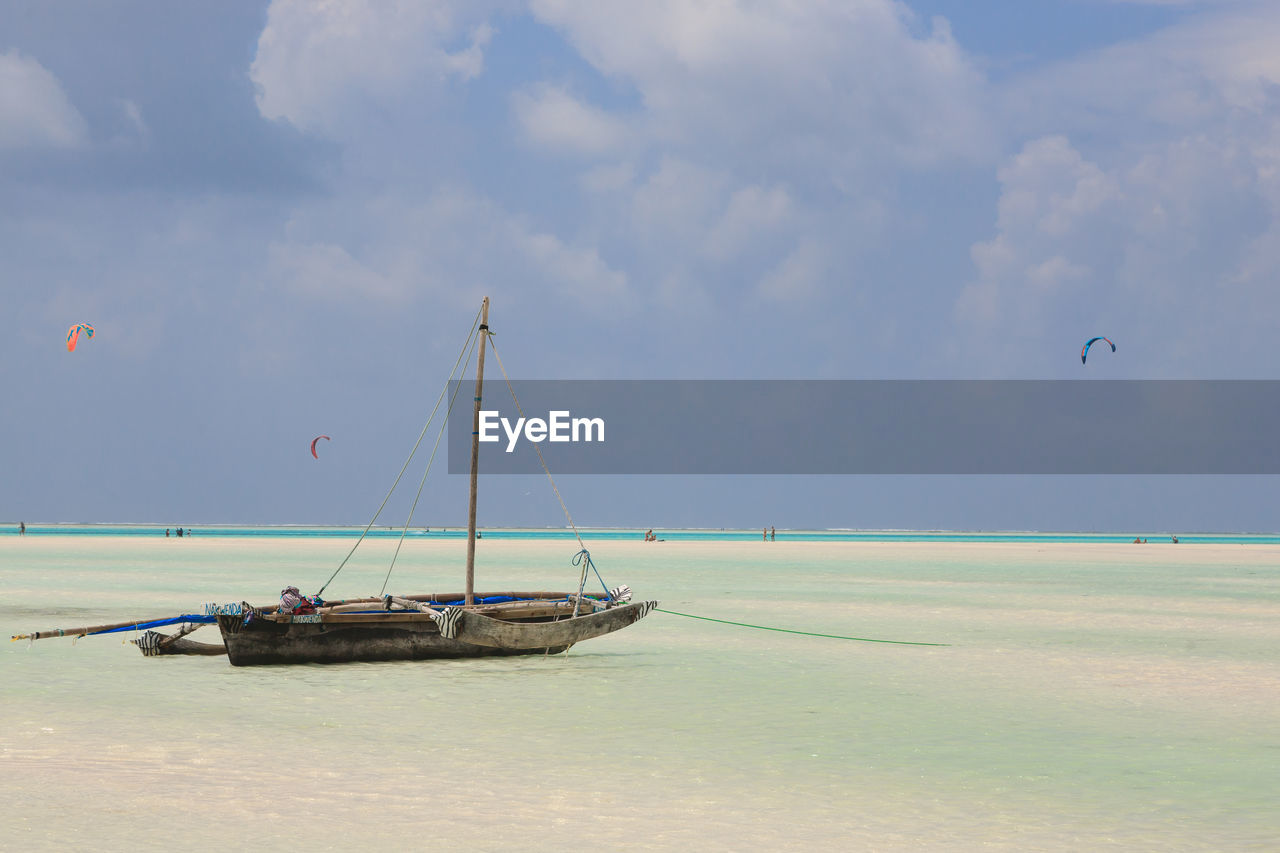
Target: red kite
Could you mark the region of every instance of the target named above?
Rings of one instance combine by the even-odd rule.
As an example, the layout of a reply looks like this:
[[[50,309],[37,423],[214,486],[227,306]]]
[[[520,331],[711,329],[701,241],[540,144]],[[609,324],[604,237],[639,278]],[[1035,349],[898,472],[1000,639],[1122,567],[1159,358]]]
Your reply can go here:
[[[86,338],[91,338],[94,333],[94,328],[87,324],[81,322],[70,327],[67,336],[67,350],[70,352],[75,350],[80,336],[82,332]]]

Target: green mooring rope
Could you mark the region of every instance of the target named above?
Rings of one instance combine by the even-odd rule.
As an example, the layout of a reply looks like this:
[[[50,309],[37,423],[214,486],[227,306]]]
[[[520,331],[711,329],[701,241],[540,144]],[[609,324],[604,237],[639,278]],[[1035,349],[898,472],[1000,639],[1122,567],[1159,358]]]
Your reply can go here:
[[[655,608],[657,612],[732,625],[808,636],[866,642],[923,646],[948,646],[951,644],[918,642],[852,637],[801,631],[718,619],[673,611],[660,608]]]

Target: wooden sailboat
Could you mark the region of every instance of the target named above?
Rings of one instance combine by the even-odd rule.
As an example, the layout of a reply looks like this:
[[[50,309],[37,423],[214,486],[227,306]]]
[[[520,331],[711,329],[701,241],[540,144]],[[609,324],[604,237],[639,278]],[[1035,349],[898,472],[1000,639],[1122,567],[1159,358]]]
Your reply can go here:
[[[657,602],[610,602],[607,597],[540,592],[503,594],[479,597],[511,599],[495,604],[439,605],[439,600],[458,600],[462,594],[443,596],[415,596],[393,599],[393,609],[369,610],[367,605],[343,605],[304,615],[252,612],[216,617],[232,665],[398,660],[560,653],[579,642],[616,631],[644,617]]]
[[[216,617],[232,665],[424,659],[559,653],[584,640],[614,632],[646,616],[658,602],[630,602],[630,589],[622,586],[603,595],[560,592],[516,592],[476,594],[474,588],[480,414],[482,403],[489,303],[487,296],[482,303],[472,424],[465,593],[384,597],[380,610],[371,610],[366,602],[321,606],[314,613],[266,612],[253,608]]]
[[[322,603],[315,607],[253,606],[246,603],[215,608],[203,618],[185,617],[154,621],[164,624],[216,621],[232,665],[327,663],[560,653],[585,640],[611,633],[636,622],[657,607],[657,601],[632,602],[630,587],[621,586],[600,595],[582,592],[591,556],[584,549],[574,561],[582,564],[582,577],[576,592],[474,592],[478,466],[478,439],[488,326],[488,298],[481,307],[472,435],[465,590],[459,593],[389,596]],[[150,631],[136,642],[147,655],[222,653],[222,647],[184,639],[188,627],[176,636]],[[147,626],[145,619],[129,623],[17,635],[13,639],[38,639],[50,636],[75,636]]]

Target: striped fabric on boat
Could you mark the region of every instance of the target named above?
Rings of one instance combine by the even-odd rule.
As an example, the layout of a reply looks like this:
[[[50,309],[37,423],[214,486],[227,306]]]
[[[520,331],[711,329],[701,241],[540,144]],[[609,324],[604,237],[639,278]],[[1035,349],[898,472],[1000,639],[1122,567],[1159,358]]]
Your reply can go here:
[[[463,609],[451,606],[443,609],[439,614],[437,619],[434,613],[433,618],[439,626],[441,636],[447,639],[452,639],[456,637],[458,623],[463,614]]]
[[[144,656],[160,656],[160,642],[168,637],[160,632],[147,630],[140,637],[133,641],[139,648],[142,652]]]

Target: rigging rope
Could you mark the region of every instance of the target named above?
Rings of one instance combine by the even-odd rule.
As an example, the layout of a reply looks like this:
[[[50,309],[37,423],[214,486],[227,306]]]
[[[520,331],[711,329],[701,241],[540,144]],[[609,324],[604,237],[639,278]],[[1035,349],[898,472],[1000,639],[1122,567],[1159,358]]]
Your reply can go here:
[[[656,612],[731,625],[800,635],[865,642],[891,644],[940,647],[951,645],[943,643],[933,643],[891,640],[853,637],[810,632],[718,619],[673,611],[655,607]]]
[[[538,443],[532,443],[541,465],[562,508],[568,522],[581,548],[585,551],[586,547],[572,518],[544,459]],[[519,415],[523,418],[524,414],[516,396],[510,380],[492,339],[494,333],[490,332],[490,346],[502,372],[506,384],[516,406]],[[584,565],[583,574],[585,578],[586,567]]]
[[[330,577],[316,594],[317,598],[322,593],[344,567],[365,538],[397,487],[400,480],[416,452],[449,388],[449,384],[463,359],[470,352],[472,338],[475,334],[480,318],[480,312],[477,312],[476,318],[463,347],[432,411],[409,455],[379,508],[366,526],[355,544]]]
[[[610,591],[594,564],[588,550],[584,548],[572,558],[571,564],[577,566],[585,562],[583,574],[585,578],[586,567],[589,567],[595,574],[597,578],[601,583],[607,596],[610,596]],[[583,594],[580,587],[579,595]]]
[[[578,617],[582,592],[586,581],[588,567],[595,568],[589,557],[589,553],[560,493],[553,477],[546,463],[538,443],[533,443],[534,450],[566,517],[570,527],[582,550],[574,559],[574,565],[583,564],[578,590],[578,598],[575,602],[573,617]],[[494,333],[488,332],[490,339],[489,343],[519,415],[524,419],[524,414],[504,366],[492,339]],[[586,561],[581,559],[582,554],[588,554]],[[609,588],[605,584],[606,594]]]
[[[460,381],[455,388],[451,397],[425,469],[416,494],[389,565],[386,577],[379,593],[379,597],[385,594],[387,584],[415,512],[439,446],[447,426],[452,409],[462,386]],[[468,342],[467,358],[462,367],[462,372],[464,376],[470,359],[470,353],[474,351],[474,346],[470,345],[470,336]],[[436,414],[433,409],[432,417]]]

